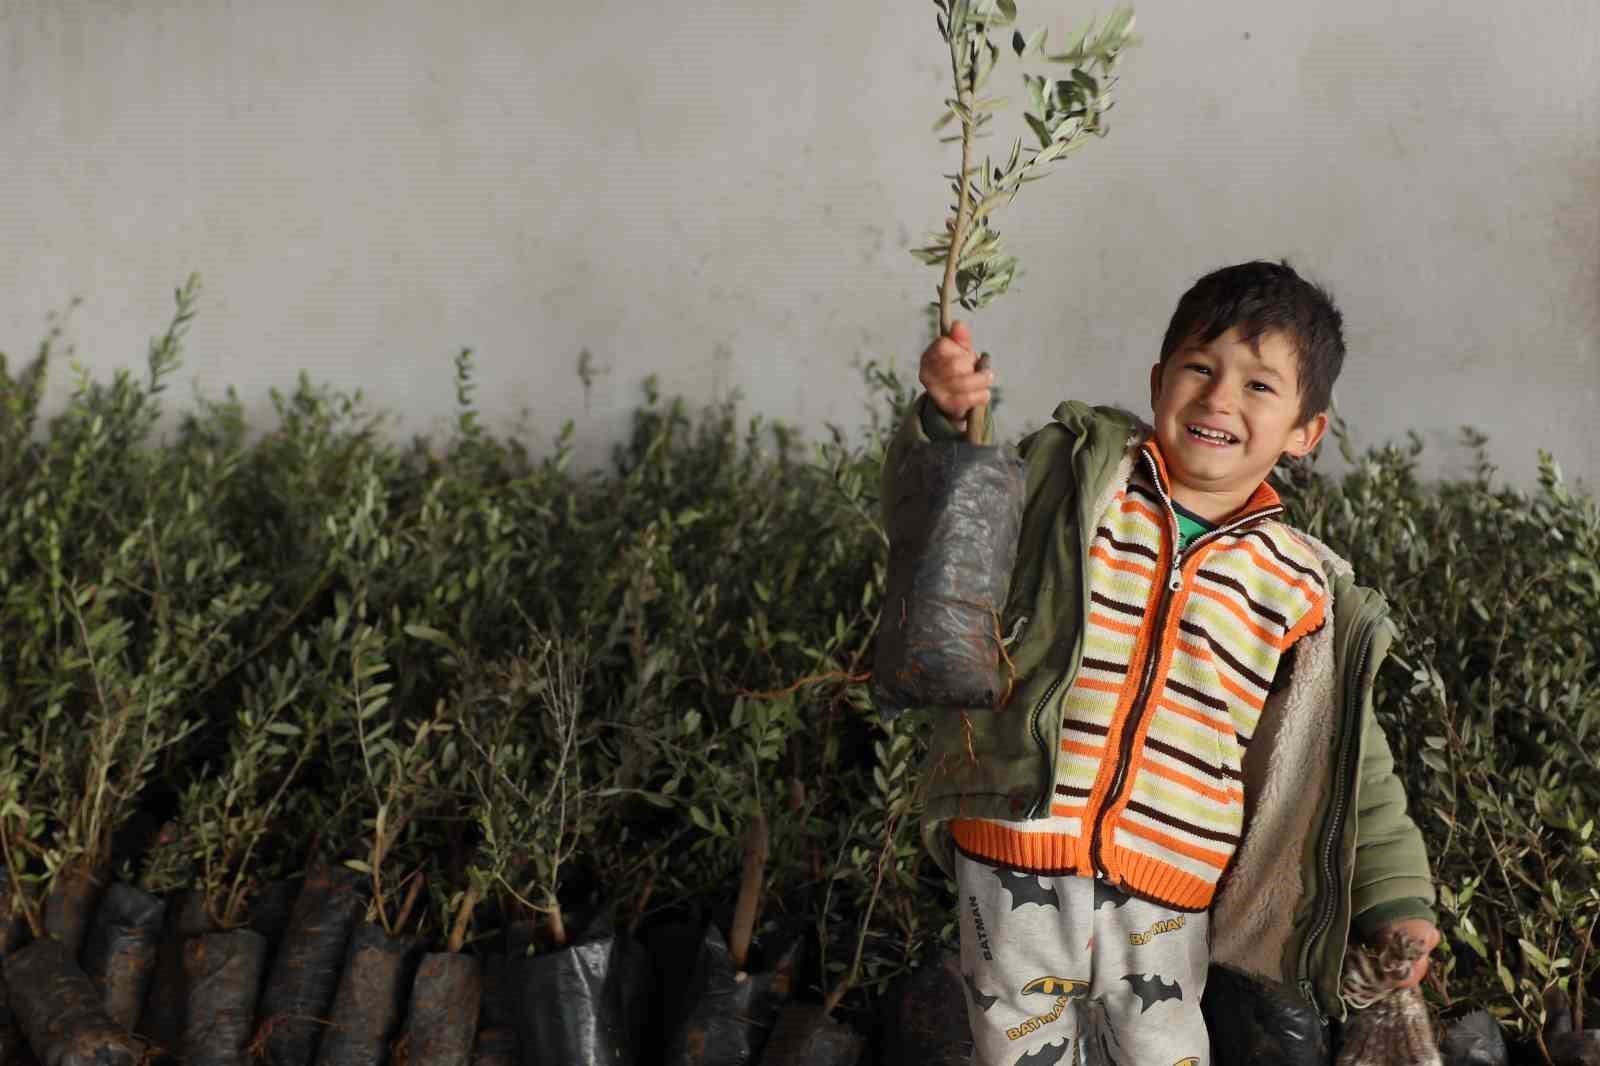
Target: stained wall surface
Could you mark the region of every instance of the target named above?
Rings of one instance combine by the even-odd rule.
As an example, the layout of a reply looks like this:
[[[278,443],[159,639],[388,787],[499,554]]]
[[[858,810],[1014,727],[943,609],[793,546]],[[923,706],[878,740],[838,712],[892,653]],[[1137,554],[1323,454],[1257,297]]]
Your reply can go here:
[[[451,417],[453,353],[474,348],[489,421],[545,439],[573,417],[583,456],[602,458],[653,373],[666,391],[711,400],[739,391],[750,409],[804,425],[862,421],[861,361],[879,358],[910,371],[924,342],[935,274],[906,253],[942,220],[952,154],[929,130],[947,90],[948,66],[927,0],[671,5],[619,0],[287,3],[0,0],[0,127],[6,191],[0,210],[0,349],[21,356],[43,335],[47,313],[83,296],[67,331],[92,372],[136,364],[169,312],[172,288],[192,269],[205,279],[186,372],[204,392],[234,386],[253,408],[302,369],[400,412],[403,431],[435,431]],[[1228,260],[1284,256],[1331,288],[1346,314],[1351,356],[1337,399],[1362,443],[1420,431],[1435,469],[1460,471],[1459,426],[1486,430],[1503,471],[1526,481],[1542,448],[1587,481],[1600,474],[1600,437],[1590,429],[1600,390],[1600,4],[1352,0],[1144,1],[1109,135],[1025,192],[999,222],[1027,274],[1018,290],[977,316],[978,340],[995,354],[1010,425],[1037,424],[1067,394],[1143,407],[1146,373],[1175,297],[1198,275]],[[1023,20],[1063,32],[1089,8],[1021,0]]]

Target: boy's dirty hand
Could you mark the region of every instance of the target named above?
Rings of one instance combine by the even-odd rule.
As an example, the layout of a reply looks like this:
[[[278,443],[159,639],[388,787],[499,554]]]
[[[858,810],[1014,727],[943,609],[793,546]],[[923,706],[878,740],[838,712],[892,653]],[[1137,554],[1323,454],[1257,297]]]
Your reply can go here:
[[[978,368],[978,358],[972,348],[970,331],[963,321],[958,320],[952,323],[949,334],[935,339],[922,354],[919,369],[919,380],[940,412],[959,428],[963,428],[968,413],[974,406],[988,406],[994,375],[991,370]]]
[[[1421,943],[1422,953],[1414,965],[1410,976],[1397,984],[1396,988],[1409,988],[1419,985],[1428,972],[1430,954],[1440,941],[1440,932],[1433,923],[1421,918],[1412,918],[1394,922],[1376,929],[1368,938],[1373,944],[1382,944],[1395,935],[1409,936]]]

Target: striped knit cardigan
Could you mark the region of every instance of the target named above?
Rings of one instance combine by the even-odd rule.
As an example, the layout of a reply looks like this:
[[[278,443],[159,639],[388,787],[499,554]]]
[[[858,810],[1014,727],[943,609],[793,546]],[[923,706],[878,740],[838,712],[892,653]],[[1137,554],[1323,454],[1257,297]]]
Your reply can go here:
[[[1241,765],[1282,656],[1301,636],[1321,626],[1330,597],[1314,550],[1275,517],[1283,511],[1276,493],[1264,482],[1236,515],[1176,553],[1176,526],[1163,459],[1153,440],[1145,444],[1130,479],[1099,518],[1089,554],[1090,605],[1080,670],[1052,699],[1063,700],[1061,746],[1051,817],[1027,823],[956,818],[950,825],[956,845],[976,858],[1043,874],[1102,875],[1135,894],[1180,910],[1205,910],[1242,836],[1244,810]]]

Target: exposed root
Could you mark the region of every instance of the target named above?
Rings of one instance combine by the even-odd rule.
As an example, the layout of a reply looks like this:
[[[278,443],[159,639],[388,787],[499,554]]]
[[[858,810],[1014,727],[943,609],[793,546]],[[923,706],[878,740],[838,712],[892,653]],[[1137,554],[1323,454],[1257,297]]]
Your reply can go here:
[[[848,683],[860,683],[869,680],[871,675],[867,672],[853,673],[837,671],[823,674],[811,675],[800,679],[786,688],[776,690],[758,691],[735,689],[736,694],[744,697],[765,700],[777,699],[794,693],[805,686],[841,681]]]
[[[999,710],[1008,705],[1015,686],[1016,676],[1016,668],[1007,650],[1001,626],[999,613],[991,607],[991,613],[994,626],[994,637],[1000,660],[1006,671],[1006,683],[1004,693],[994,709]]]
[[[309,1015],[289,1013],[281,1013],[267,1017],[259,1027],[246,1049],[246,1053],[252,1060],[265,1063],[269,1061],[266,1050],[267,1042],[278,1025],[291,1021],[308,1021],[314,1024],[330,1027],[334,1024],[331,1020]]]

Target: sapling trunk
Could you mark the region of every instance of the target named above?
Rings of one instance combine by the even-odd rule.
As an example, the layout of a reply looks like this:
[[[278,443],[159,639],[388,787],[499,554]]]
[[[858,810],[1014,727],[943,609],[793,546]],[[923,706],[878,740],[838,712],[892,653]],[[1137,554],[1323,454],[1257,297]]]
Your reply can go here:
[[[480,890],[476,884],[470,884],[463,894],[462,900],[455,912],[446,944],[446,951],[453,954],[461,952],[465,944],[474,911],[480,899]]]
[[[552,898],[548,901],[546,915],[547,919],[546,928],[552,945],[558,949],[566,947],[568,943],[568,937],[561,905],[556,899]]]
[[[745,969],[758,909],[769,848],[769,832],[766,819],[758,800],[747,836],[743,859],[741,880],[729,933],[729,950],[736,969],[741,971]]]

